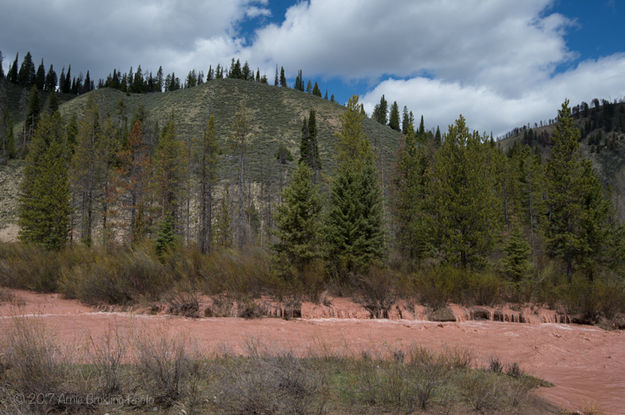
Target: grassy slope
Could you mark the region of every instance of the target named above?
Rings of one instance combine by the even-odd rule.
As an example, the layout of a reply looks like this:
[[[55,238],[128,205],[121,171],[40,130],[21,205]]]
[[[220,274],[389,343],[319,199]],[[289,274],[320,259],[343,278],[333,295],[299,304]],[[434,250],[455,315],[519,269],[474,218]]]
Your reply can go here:
[[[237,111],[243,106],[248,110],[253,132],[248,148],[251,177],[255,181],[259,181],[261,176],[269,171],[275,179],[279,176],[280,169],[275,154],[280,143],[285,144],[296,160],[299,156],[302,118],[314,107],[317,115],[319,149],[324,173],[330,173],[335,166],[334,155],[335,133],[340,126],[340,116],[344,110],[343,106],[296,90],[276,87],[240,80],[224,79],[215,80],[197,87],[167,93],[139,94],[127,95],[117,90],[103,89],[79,97],[61,106],[63,114],[81,113],[90,94],[94,95],[102,111],[114,115],[119,101],[123,100],[131,113],[143,105],[147,115],[147,124],[156,122],[163,126],[172,112],[176,123],[179,137],[185,141],[202,135],[210,114],[215,114],[218,137],[222,145],[222,177],[234,177],[234,170],[229,162],[231,151],[228,145],[230,126]],[[398,133],[371,120],[365,120],[364,129],[371,140],[380,143],[381,157],[385,166],[385,177],[390,172],[389,168],[399,142]]]
[[[285,171],[293,168],[299,156],[302,119],[313,107],[316,111],[320,157],[322,161],[322,175],[328,182],[336,165],[334,158],[336,139],[334,135],[340,127],[340,117],[345,108],[341,105],[296,90],[265,85],[248,81],[225,79],[213,81],[193,88],[164,93],[140,94],[127,94],[111,89],[101,89],[82,95],[62,104],[59,108],[64,116],[82,113],[90,95],[94,95],[103,115],[108,114],[117,119],[117,107],[121,99],[127,108],[128,118],[143,105],[146,115],[146,130],[152,129],[156,122],[162,127],[173,112],[180,140],[188,140],[202,135],[210,115],[215,114],[218,137],[222,147],[220,178],[233,181],[236,174],[235,162],[229,142],[229,131],[236,112],[243,106],[248,110],[252,132],[248,148],[248,177],[256,183],[269,177],[276,186],[284,177]],[[379,146],[383,169],[382,177],[387,184],[391,179],[392,165],[399,144],[400,134],[367,118],[363,125],[368,137]],[[0,218],[0,228],[14,222],[16,214],[13,204],[4,206],[7,199],[15,200],[17,186],[3,186],[0,203],[3,212]],[[287,166],[280,165],[275,156],[280,143],[285,144],[295,159]],[[0,171],[18,181],[21,171],[18,164],[8,167],[0,166]]]

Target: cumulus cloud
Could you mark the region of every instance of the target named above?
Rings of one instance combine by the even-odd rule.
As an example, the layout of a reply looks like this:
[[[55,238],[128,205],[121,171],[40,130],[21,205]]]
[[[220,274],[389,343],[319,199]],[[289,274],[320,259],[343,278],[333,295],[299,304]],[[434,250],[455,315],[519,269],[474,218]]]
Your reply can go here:
[[[185,72],[193,67],[200,68],[219,62],[228,63],[241,47],[241,40],[237,35],[236,27],[243,19],[267,14],[266,0],[209,0],[197,1],[151,0],[141,1],[111,0],[103,2],[78,0],[32,1],[20,1],[0,0],[0,39],[4,40],[2,50],[7,60],[12,58],[16,52],[30,51],[36,59],[44,56],[57,66],[71,64],[74,72],[91,70],[92,75],[103,76],[114,67],[126,71],[131,64],[154,70],[161,64],[169,71]]]
[[[385,95],[387,99],[396,100],[414,111],[416,117],[424,113],[427,128],[434,128],[438,124],[443,130],[461,114],[467,119],[470,127],[479,131],[501,135],[511,128],[555,117],[560,104],[567,98],[574,104],[584,101],[589,102],[594,98],[621,99],[625,96],[625,54],[619,54],[597,60],[584,61],[575,68],[538,83],[527,89],[519,96],[507,96],[485,85],[464,85],[459,82],[450,82],[420,77],[404,80],[391,79],[382,82],[362,98],[369,114],[381,96]]]

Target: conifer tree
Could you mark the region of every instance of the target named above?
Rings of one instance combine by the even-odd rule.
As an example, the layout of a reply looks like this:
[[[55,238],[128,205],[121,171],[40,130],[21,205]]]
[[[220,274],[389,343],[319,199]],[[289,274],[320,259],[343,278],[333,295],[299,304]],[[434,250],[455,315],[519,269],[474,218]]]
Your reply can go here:
[[[158,257],[162,259],[167,254],[172,252],[175,246],[176,234],[176,225],[174,217],[171,213],[167,213],[165,217],[160,221],[160,225],[155,244],[155,250]]]
[[[608,235],[611,207],[605,195],[604,190],[589,160],[582,160],[579,148],[579,130],[575,127],[566,99],[558,113],[558,120],[554,128],[552,154],[546,165],[547,212],[548,216],[545,232],[547,253],[551,256],[562,260],[565,266],[567,276],[570,281],[576,266],[583,267],[589,277],[593,278],[593,273]]]
[[[45,86],[45,70],[43,60],[43,58],[37,70],[35,78],[35,83],[37,87],[39,90],[43,90]]]
[[[24,123],[23,132],[23,137],[22,152],[27,151],[27,146],[30,140],[33,135],[39,121],[40,111],[40,96],[38,90],[34,84],[31,89],[29,94],[27,110]]]
[[[302,137],[300,147],[300,156],[299,163],[305,163],[312,170],[314,183],[318,183],[318,177],[321,166],[318,149],[316,119],[316,112],[311,108],[308,119],[304,117],[302,128]]]
[[[412,264],[418,264],[429,252],[431,248],[431,217],[427,211],[426,192],[433,155],[433,150],[430,143],[418,142],[411,123],[407,127],[407,133],[404,144],[400,151],[395,193],[394,210],[397,227],[396,243],[402,255]]]
[[[0,81],[2,81],[5,77],[3,66],[3,56],[1,50],[0,53]]]
[[[388,104],[383,94],[380,100],[380,103],[375,106],[372,116],[374,120],[381,124],[385,125],[387,124]]]
[[[304,82],[301,68],[299,71],[298,69],[298,74],[295,81],[294,89],[302,91],[304,91]]]
[[[183,150],[182,143],[176,138],[176,128],[172,113],[168,122],[163,129],[155,152],[154,159],[156,193],[160,211],[160,217],[164,218],[171,214],[172,220],[176,221],[177,217],[177,210],[180,205],[180,190],[182,186],[183,178]]]
[[[308,94],[312,94],[312,84],[310,80],[308,80],[306,87],[306,91]]]
[[[389,119],[389,127],[397,131],[400,131],[400,119],[398,105],[396,101],[394,101],[391,107],[391,109]]]
[[[321,92],[318,86],[317,82],[316,81],[312,90],[312,95],[316,96],[321,97]]]
[[[18,83],[23,86],[28,87],[35,85],[35,80],[36,76],[35,67],[30,52],[27,52],[21,65],[18,76]]]
[[[304,270],[312,261],[320,256],[320,224],[321,202],[316,185],[312,182],[312,172],[305,163],[300,163],[292,176],[290,185],[282,193],[282,202],[277,208],[275,216],[276,229],[274,235],[278,238],[278,242],[273,245],[274,261],[283,277],[291,277]]]
[[[523,277],[527,275],[531,268],[530,259],[531,249],[525,238],[518,223],[513,228],[513,230],[504,248],[505,256],[502,261],[503,269],[507,276],[516,282],[520,281]]]
[[[5,164],[11,159],[15,158],[16,154],[17,154],[15,140],[13,132],[13,125],[8,107],[9,106],[3,106],[0,121],[0,143],[1,161]]]
[[[218,211],[217,211],[215,227],[215,240],[218,245],[223,248],[230,248],[232,245],[232,221],[231,210],[232,210],[229,187],[226,183],[223,190]]]
[[[403,109],[402,123],[401,128],[402,134],[406,135],[408,132],[408,127],[413,128],[410,122],[407,108],[405,105]]]
[[[74,198],[78,203],[80,223],[80,237],[82,242],[89,246],[92,244],[92,233],[95,220],[95,206],[100,195],[97,194],[106,164],[101,154],[102,147],[99,114],[99,109],[94,98],[90,95],[85,113],[80,121],[76,141],[77,141],[72,161],[72,173],[74,193]]]
[[[283,67],[281,67],[280,74],[280,86],[286,88],[288,88],[287,80],[286,79],[285,72]]]
[[[238,160],[237,167],[237,191],[238,195],[237,204],[237,209],[235,219],[235,230],[237,246],[240,248],[247,242],[247,236],[245,220],[245,209],[246,205],[245,190],[245,173],[246,165],[247,143],[249,139],[250,131],[250,126],[247,112],[243,106],[236,114],[231,128],[231,142],[234,153]]]
[[[341,118],[342,126],[338,135],[337,153],[338,163],[337,172],[331,187],[329,210],[325,220],[326,258],[343,282],[349,274],[365,272],[373,264],[380,263],[385,255],[384,240],[382,225],[382,208],[381,193],[375,168],[375,157],[362,127],[363,116],[359,112],[358,97],[354,96],[349,101],[346,109]]]
[[[465,268],[469,266],[476,268],[483,266],[485,258],[492,250],[499,227],[500,201],[495,194],[495,184],[489,160],[489,152],[478,132],[470,133],[463,117],[461,116],[449,129],[442,147],[436,154],[427,188],[428,198],[428,211],[433,219],[434,246],[443,259],[449,262],[458,264]]]
[[[214,188],[217,181],[217,170],[219,147],[215,130],[215,120],[213,114],[209,118],[208,124],[202,139],[198,139],[195,143],[196,165],[197,178],[200,186],[199,215],[199,219],[198,244],[201,252],[206,253],[210,250],[213,237],[212,227]]]
[[[278,86],[279,84],[279,78],[278,69],[278,65],[276,65],[275,75],[274,82],[274,86]]]
[[[13,63],[10,67],[8,72],[7,73],[7,80],[10,82],[14,83],[18,83],[19,79],[18,74],[18,61],[19,53],[16,53],[16,55],[15,59]]]
[[[59,249],[64,247],[67,241],[69,233],[70,199],[70,188],[67,169],[67,159],[65,155],[65,147],[62,118],[57,111],[54,115],[44,115],[35,132],[30,150],[25,162],[24,172],[19,199],[19,238],[21,242],[38,244],[48,249]]]
[[[46,75],[45,85],[44,89],[49,92],[55,92],[56,90],[57,83],[58,81],[56,73],[53,68],[53,64],[52,66],[51,64]]]
[[[435,137],[435,144],[438,148],[439,147],[442,145],[442,138],[439,126],[438,125],[436,130]]]

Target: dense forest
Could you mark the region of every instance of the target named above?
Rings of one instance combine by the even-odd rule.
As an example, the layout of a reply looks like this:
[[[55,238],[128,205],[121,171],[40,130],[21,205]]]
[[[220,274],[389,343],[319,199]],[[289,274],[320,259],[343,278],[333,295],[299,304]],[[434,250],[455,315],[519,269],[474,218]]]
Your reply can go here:
[[[592,322],[625,310],[624,231],[616,219],[611,196],[591,162],[583,156],[579,142],[586,138],[598,152],[605,139],[590,134],[600,125],[603,131],[624,131],[623,104],[602,102],[603,112],[584,104],[571,108],[566,100],[546,131],[521,128],[523,139],[505,147],[472,129],[461,115],[446,131],[425,131],[423,116],[417,127],[413,114],[382,98],[370,118],[398,132],[391,177],[382,177],[378,139],[368,135],[362,125],[367,115],[355,96],[341,109],[332,170],[320,162],[317,117],[313,108],[301,120],[298,155],[281,146],[274,155],[278,161],[295,164],[280,187],[267,187],[250,179],[249,168],[255,132],[248,109],[242,104],[227,126],[211,113],[201,135],[181,141],[173,113],[160,124],[149,122],[142,109],[132,112],[120,105],[116,114],[104,113],[90,95],[83,113],[62,117],[56,92],[85,93],[94,89],[89,75],[70,81],[70,70],[62,72],[58,88],[52,68],[39,74],[28,54],[18,71],[17,58],[5,78],[30,90],[27,108],[19,134],[13,130],[8,105],[4,105],[0,135],[3,160],[23,157],[24,169],[19,198],[19,239],[23,246],[4,245],[0,255],[13,261],[0,271],[0,284],[63,292],[87,301],[128,302],[148,294],[157,296],[182,284],[205,290],[316,296],[325,289],[358,296],[378,315],[384,315],[396,297],[415,297],[435,308],[449,301],[484,304],[506,301],[547,303]],[[124,75],[116,71],[96,85],[132,93],[175,91],[183,86],[174,74],[143,75],[140,67]],[[287,87],[283,67],[270,87],[266,77],[235,60],[227,70],[219,65],[206,74],[191,71],[183,87],[190,88],[223,76],[266,84],[266,88]],[[39,254],[55,264],[36,281],[14,281],[17,259]],[[234,258],[232,275],[211,274],[207,262]],[[294,88],[323,100],[318,84],[305,83],[300,70]],[[217,173],[225,161],[236,172],[226,181]],[[92,278],[113,281],[119,286],[104,288]],[[40,101],[40,91],[51,91],[44,106]],[[548,154],[537,150],[534,141],[550,148]],[[218,125],[228,132],[227,137],[218,137]],[[134,257],[116,255],[129,249]]]

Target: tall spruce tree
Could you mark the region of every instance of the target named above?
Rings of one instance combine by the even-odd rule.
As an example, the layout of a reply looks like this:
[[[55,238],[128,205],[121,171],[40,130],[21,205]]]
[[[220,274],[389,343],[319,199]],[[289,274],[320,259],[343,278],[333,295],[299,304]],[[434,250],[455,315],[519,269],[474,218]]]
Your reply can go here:
[[[0,81],[4,80],[5,76],[3,65],[3,56],[1,50],[0,53]]]
[[[183,183],[183,145],[176,135],[176,128],[172,113],[169,120],[163,129],[154,155],[155,181],[157,199],[160,210],[160,218],[164,219],[170,214],[172,219],[176,224],[178,216],[178,209],[180,206],[181,190]]]
[[[282,202],[278,205],[274,219],[276,226],[274,234],[279,241],[273,245],[274,261],[283,277],[292,278],[307,267],[312,261],[320,256],[320,216],[322,207],[317,187],[312,180],[312,170],[304,163],[300,163],[292,176],[290,185],[282,193]]]
[[[285,74],[284,68],[282,67],[281,66],[280,73],[280,86],[283,87],[287,88],[288,86]]]
[[[611,207],[604,190],[590,161],[582,159],[579,147],[580,132],[573,121],[567,99],[558,112],[558,119],[554,129],[552,153],[546,165],[547,212],[548,216],[545,232],[547,253],[551,256],[563,260],[567,275],[569,282],[576,267],[583,267],[591,279],[608,234],[611,211]]]
[[[215,128],[215,120],[213,115],[211,115],[202,139],[199,139],[194,143],[196,159],[196,174],[200,189],[199,199],[199,218],[198,245],[202,253],[206,253],[210,251],[213,237],[212,227],[213,211],[214,188],[217,181],[217,171],[219,148]]]
[[[18,83],[19,82],[18,71],[18,63],[19,53],[16,53],[16,55],[15,59],[13,63],[9,68],[8,72],[7,73],[7,80],[10,82],[14,83]]]
[[[32,59],[30,52],[27,52],[21,65],[18,76],[18,83],[25,87],[29,87],[35,84],[36,77],[35,66]]]
[[[246,215],[245,211],[247,203],[245,188],[247,145],[251,131],[247,110],[242,106],[236,114],[231,127],[231,142],[233,151],[238,160],[237,167],[237,195],[238,193],[235,221],[235,230],[237,246],[240,248],[247,243],[249,231],[247,233]]]
[[[500,202],[495,191],[495,183],[489,157],[490,148],[477,132],[470,133],[464,118],[461,116],[449,129],[442,147],[436,154],[427,188],[428,196],[428,210],[433,219],[433,228],[434,246],[443,260],[460,265],[464,268],[469,267],[478,268],[484,265],[486,257],[491,253],[496,237],[499,233]]]
[[[388,104],[383,94],[378,105],[376,103],[372,116],[374,120],[381,124],[386,125],[388,120],[387,118],[388,112]]]
[[[30,91],[28,100],[27,111],[25,115],[25,120],[23,124],[22,152],[25,153],[29,142],[33,135],[39,121],[41,108],[40,95],[35,85],[33,85]]]
[[[391,107],[391,109],[389,119],[389,127],[397,131],[400,131],[400,118],[398,105],[396,101],[394,101]]]
[[[319,176],[319,172],[321,169],[321,162],[319,157],[317,137],[316,116],[314,109],[310,109],[308,120],[305,116],[304,118],[302,128],[302,135],[300,147],[300,156],[299,163],[305,163],[312,170],[314,183],[318,183]]]
[[[59,249],[64,247],[67,241],[69,233],[70,199],[70,186],[68,176],[67,158],[65,154],[63,123],[60,114],[57,112],[51,115],[45,114],[35,132],[29,154],[26,158],[19,200],[19,238],[22,242],[38,244],[48,249]]]
[[[312,90],[312,95],[319,97],[321,97],[321,92],[318,86],[317,82],[316,81]],[[326,94],[326,100],[327,98],[327,92]]]
[[[400,150],[395,191],[394,211],[397,231],[396,240],[398,250],[409,263],[417,265],[431,251],[431,217],[427,210],[426,200],[427,196],[426,191],[434,152],[431,143],[418,142],[411,123],[407,127],[407,133],[404,144]]]
[[[338,168],[331,188],[329,208],[325,221],[326,258],[343,283],[350,274],[366,272],[372,264],[381,263],[385,255],[385,248],[382,219],[382,199],[375,166],[375,157],[362,126],[363,117],[359,111],[358,97],[354,96],[349,101],[346,109],[341,118],[342,126],[337,136],[338,140],[337,147]]]
[[[43,59],[42,59],[35,76],[35,83],[36,85],[39,90],[43,90],[45,86],[45,70],[44,66]]]

